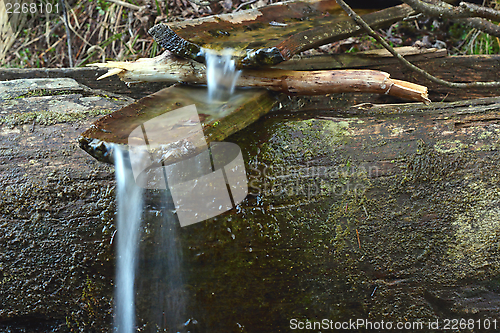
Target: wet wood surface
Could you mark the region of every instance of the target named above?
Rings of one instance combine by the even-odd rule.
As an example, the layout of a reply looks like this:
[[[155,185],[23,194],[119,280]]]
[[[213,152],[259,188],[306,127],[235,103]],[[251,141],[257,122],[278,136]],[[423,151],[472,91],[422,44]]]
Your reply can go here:
[[[498,180],[500,137],[500,97],[447,103],[359,106],[347,117],[340,117],[334,112],[293,117],[285,115],[263,119],[234,138],[234,142],[251,146],[258,143],[259,156],[252,158],[261,167],[253,167],[250,180],[262,209],[279,221],[280,233],[285,233],[287,223],[297,239],[286,238],[281,245],[283,249],[296,248],[293,255],[302,256],[304,270],[297,269],[299,285],[309,285],[314,296],[317,313],[329,314],[331,302],[338,300],[337,306],[350,312],[359,305],[359,317],[370,316],[392,320],[431,320],[458,317],[482,319],[495,318],[500,314],[500,296],[495,282],[500,271],[498,248],[500,190]],[[350,301],[343,301],[346,295],[331,298],[341,287],[332,286],[340,280],[357,290],[349,294]],[[320,276],[324,277],[329,283],[308,282]],[[245,138],[257,133],[261,139],[257,142]],[[312,244],[319,239],[323,241],[318,247]],[[345,279],[335,274],[346,275]]]
[[[151,132],[163,133],[167,132],[174,137],[173,141],[183,142],[184,149],[178,149],[177,154],[171,154],[170,158],[164,158],[163,162],[169,164],[171,160],[184,159],[205,149],[207,143],[221,141],[258,120],[262,116],[268,113],[274,105],[278,103],[278,98],[264,89],[238,91],[227,101],[210,103],[208,94],[205,88],[175,85],[148,96],[100,119],[90,128],[83,133],[79,139],[80,147],[101,162],[113,163],[113,158],[111,144],[128,145],[132,131],[143,124],[147,123],[155,128]],[[202,142],[198,132],[192,129],[198,119],[194,119],[175,117],[169,117],[169,112],[185,107],[189,107],[195,104],[202,130]],[[166,138],[166,133],[158,143],[162,145],[170,144]]]
[[[114,274],[108,260],[112,252],[110,241],[113,231],[111,225],[115,211],[114,182],[113,168],[89,158],[87,154],[79,148],[77,139],[79,134],[86,129],[97,119],[129,103],[129,98],[104,97],[100,92],[93,92],[81,87],[75,81],[70,85],[63,85],[66,80],[56,79],[37,83],[30,81],[10,81],[9,90],[0,82],[0,209],[0,264],[1,268],[0,299],[0,331],[50,332],[58,329],[67,330],[92,321],[96,331],[106,332],[111,321],[108,314],[109,304],[113,291],[110,281]],[[99,314],[85,310],[86,297],[94,302]],[[13,85],[26,87],[24,91],[12,90]],[[31,91],[27,88],[34,85],[38,88]],[[88,289],[88,297],[81,293]],[[54,91],[50,86],[59,86]]]
[[[210,49],[220,52],[227,47],[234,50],[233,55],[239,68],[247,67],[258,68],[264,65],[275,65],[288,59],[297,53],[326,44],[360,34],[364,31],[340,10],[334,0],[326,1],[306,1],[278,3],[256,9],[229,14],[217,15],[185,22],[176,22],[167,24],[161,23],[151,28],[149,32],[159,45],[179,56],[199,61],[203,60],[205,49]],[[362,17],[372,26],[377,29],[389,26],[413,13],[413,9],[407,5],[401,5],[366,14]]]

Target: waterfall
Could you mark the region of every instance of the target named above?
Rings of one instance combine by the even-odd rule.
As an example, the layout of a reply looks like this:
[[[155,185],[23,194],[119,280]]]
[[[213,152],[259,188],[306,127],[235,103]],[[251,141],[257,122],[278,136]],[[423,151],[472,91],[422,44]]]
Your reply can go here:
[[[137,331],[136,316],[136,301],[139,317],[144,325],[174,332],[186,330],[186,326],[197,322],[186,313],[188,297],[183,273],[182,247],[180,233],[181,228],[167,181],[166,188],[160,187],[154,191],[148,190],[145,194],[142,187],[137,184],[130,161],[132,156],[118,145],[114,145],[115,176],[117,183],[116,281],[115,288],[115,333],[131,333]],[[232,94],[240,72],[236,67],[229,51],[225,51],[222,55],[207,53],[207,77],[209,102],[218,102],[229,99]],[[159,140],[158,144],[169,144],[161,140],[166,137],[154,135],[145,130],[146,126],[141,126],[136,138],[140,147],[148,146],[148,148],[136,150],[143,153],[147,163],[149,156],[149,147],[150,143],[145,136],[150,133],[149,140],[154,138]],[[141,221],[145,223],[144,228],[148,228],[149,235],[141,235]],[[203,167],[194,162],[188,161],[190,167],[197,169]],[[166,171],[169,167],[162,166],[166,182]],[[186,167],[181,170],[169,172],[179,172],[179,178]],[[141,272],[136,281],[136,270]],[[135,146],[129,141],[129,148]],[[138,292],[138,301],[134,297]],[[145,135],[142,142],[140,135]]]
[[[219,54],[206,50],[206,62],[207,74],[206,72],[209,100],[210,102],[227,100],[233,94],[236,83],[241,71],[236,69],[235,61],[232,58],[233,51],[230,49],[226,49],[220,54]]]
[[[142,188],[136,185],[132,171],[128,163],[128,159],[123,151],[118,145],[114,145],[115,173],[117,184],[117,231],[116,235],[117,249],[115,302],[115,331],[121,333],[131,333],[136,331],[135,324],[134,287],[138,241],[140,224],[143,207]]]

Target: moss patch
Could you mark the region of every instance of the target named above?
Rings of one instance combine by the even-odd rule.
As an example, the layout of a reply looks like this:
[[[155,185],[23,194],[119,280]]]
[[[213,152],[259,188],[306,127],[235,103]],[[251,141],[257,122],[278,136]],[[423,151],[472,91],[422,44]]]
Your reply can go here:
[[[60,123],[73,122],[95,116],[106,115],[114,111],[113,110],[105,109],[104,110],[98,109],[93,109],[91,110],[85,110],[73,112],[65,112],[65,113],[54,111],[41,111],[21,112],[17,112],[0,119],[0,125],[15,126],[26,124],[50,125]]]

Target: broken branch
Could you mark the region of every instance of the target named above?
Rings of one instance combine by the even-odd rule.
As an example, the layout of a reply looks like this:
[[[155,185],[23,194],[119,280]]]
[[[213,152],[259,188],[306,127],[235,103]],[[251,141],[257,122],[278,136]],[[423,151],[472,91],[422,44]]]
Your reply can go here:
[[[309,71],[289,71],[276,69],[272,70],[259,71],[247,70],[243,71],[238,80],[238,85],[248,87],[264,87],[276,91],[294,95],[321,95],[335,93],[355,92],[385,94],[405,99],[413,100],[428,103],[427,88],[423,86],[408,82],[391,79],[389,74],[385,72],[373,70],[331,70]]]
[[[332,93],[355,92],[386,94],[406,99],[428,103],[427,87],[407,82],[391,79],[389,74],[384,72],[371,70],[335,70],[313,71],[297,71],[273,69],[267,70],[242,70],[237,82],[238,87],[263,87],[275,91],[297,95],[319,95]],[[114,75],[118,75],[122,81],[129,83],[148,82],[180,82],[192,84],[206,84],[206,68],[204,64],[188,59],[182,59],[172,56],[168,51],[157,57],[141,59],[134,62],[111,62],[87,65],[110,69],[107,73],[97,79],[102,79]]]
[[[412,7],[415,11],[423,13],[429,16],[437,16],[441,18],[448,18],[453,19],[462,18],[479,17],[496,20],[500,20],[500,12],[491,8],[487,8],[464,2],[460,3],[459,7],[457,7],[441,1],[429,0],[426,2],[419,0],[401,0]]]

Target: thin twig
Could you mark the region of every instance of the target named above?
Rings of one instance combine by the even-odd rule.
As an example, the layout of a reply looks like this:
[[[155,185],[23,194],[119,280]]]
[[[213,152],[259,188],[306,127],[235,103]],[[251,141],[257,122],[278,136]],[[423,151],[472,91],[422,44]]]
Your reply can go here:
[[[478,18],[470,18],[466,19],[462,19],[456,20],[457,22],[464,23],[468,25],[473,28],[477,29],[483,32],[496,37],[500,37],[500,26],[498,26],[491,22],[484,19]]]
[[[63,38],[67,36],[65,35],[64,35],[48,48],[38,56],[40,60],[41,59],[42,59],[44,55],[52,49],[56,47],[63,39]]]
[[[379,35],[358,15],[342,0],[336,0],[336,1],[356,23],[365,29],[369,35],[376,39],[381,44],[395,57],[406,67],[412,70],[433,82],[442,85],[452,88],[483,88],[500,87],[500,82],[482,82],[460,83],[450,82],[436,77],[423,70],[407,61],[405,58],[398,53]]]
[[[466,53],[466,49],[464,52],[460,52],[460,50],[469,39],[470,35],[474,33],[476,31],[475,29],[471,29],[467,34],[460,42],[454,49],[461,54],[465,54]]]
[[[131,4],[130,3],[118,0],[104,0],[106,1],[114,3],[124,7],[126,7],[133,10],[139,11],[144,7],[141,7]]]
[[[472,38],[471,38],[467,47],[468,50],[470,47],[470,54],[474,54],[474,44],[476,40],[481,33],[481,31],[475,29],[472,31],[476,31],[473,34]]]
[[[17,53],[20,50],[35,42],[39,40],[43,37],[43,35],[35,38],[24,43],[13,52],[13,53]],[[57,24],[50,30],[50,34],[61,25],[62,25],[62,22],[61,22]]]
[[[47,46],[50,46],[50,17],[48,11],[46,11],[45,14],[45,20],[46,18],[45,27],[45,34],[44,34]]]
[[[361,248],[360,239],[358,230],[356,227],[356,231],[358,243],[359,248]]]
[[[78,29],[82,28],[81,27],[77,16],[73,8],[70,6],[69,5],[66,0],[64,0],[66,4],[66,8],[69,8],[70,12],[73,17],[73,18]],[[70,22],[69,22],[70,24],[72,23]]]
[[[87,45],[90,47],[91,45],[92,47],[92,44],[88,42],[85,38],[81,36],[71,24],[69,24],[69,27],[72,32],[78,37]]]
[[[233,11],[235,12],[239,11],[242,8],[247,5],[257,2],[257,0],[248,0],[250,1],[240,3],[240,5]]]
[[[458,18],[467,18],[478,17],[495,20],[500,20],[500,12],[494,9],[463,2],[460,3],[459,7],[451,5],[440,0],[429,0],[426,2],[419,0],[401,0],[409,5],[417,11],[430,16],[438,16],[441,18],[457,19]]]

